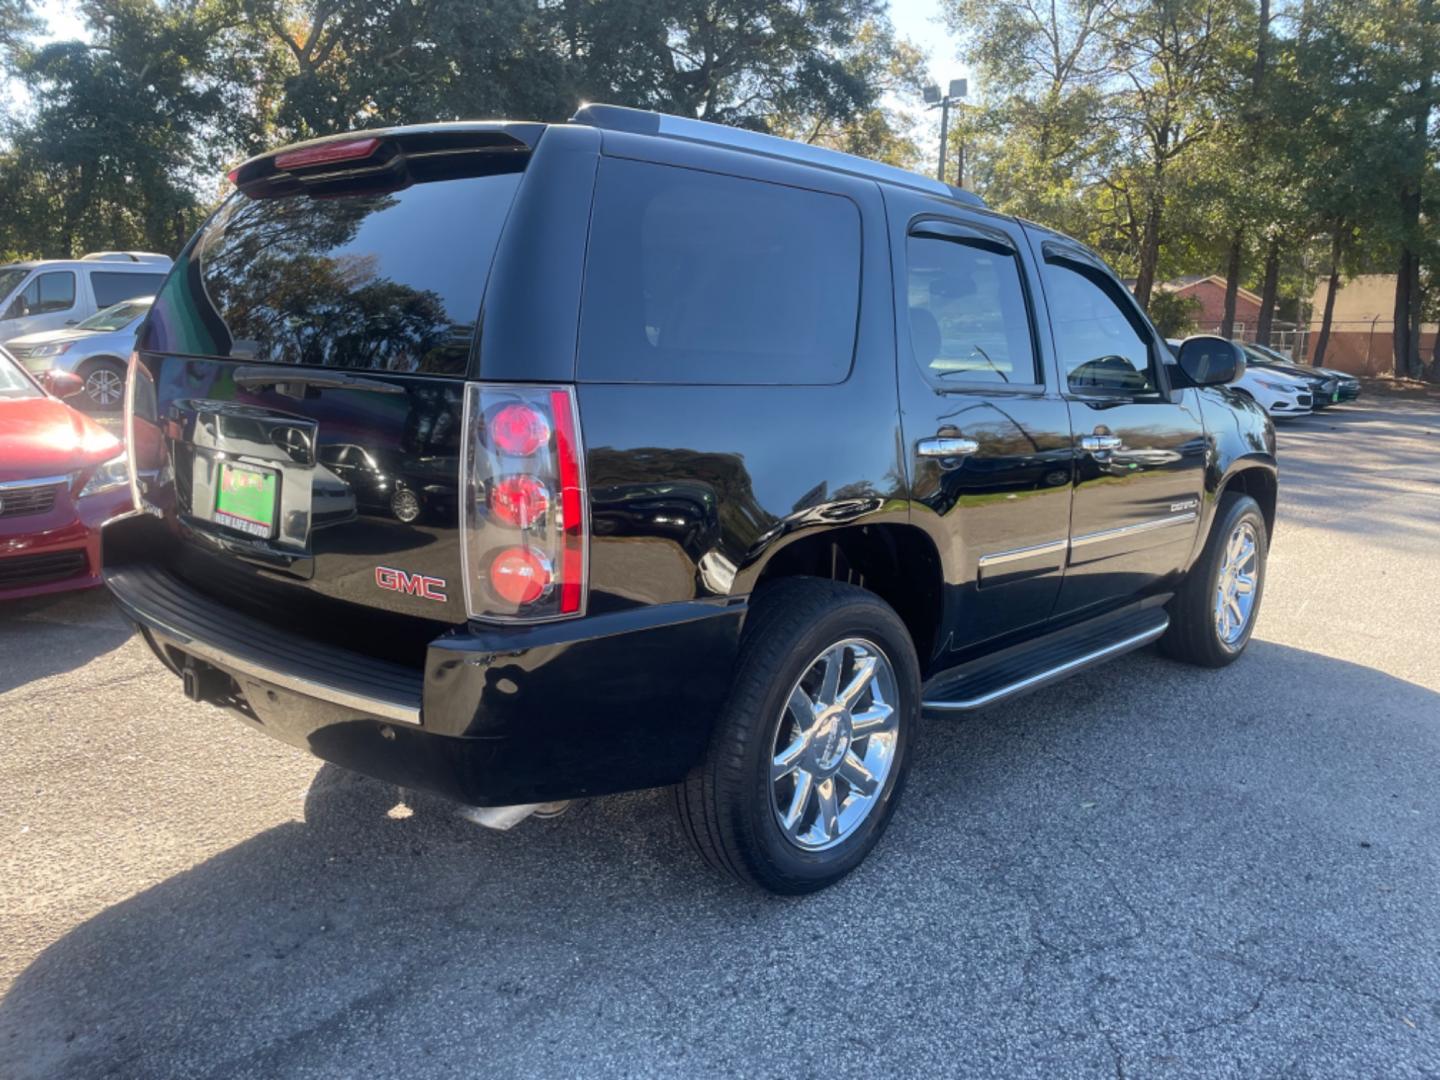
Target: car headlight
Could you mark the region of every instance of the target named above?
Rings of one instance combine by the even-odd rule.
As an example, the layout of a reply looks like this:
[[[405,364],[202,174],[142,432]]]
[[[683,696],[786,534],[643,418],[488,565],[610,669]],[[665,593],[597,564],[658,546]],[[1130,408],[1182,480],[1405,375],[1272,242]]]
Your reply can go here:
[[[33,346],[26,350],[27,357],[36,359],[53,357],[61,355],[70,348],[73,342],[57,342]]]
[[[129,472],[127,454],[123,452],[104,462],[96,468],[80,493],[81,498],[106,492],[129,485]]]
[[[1275,392],[1293,394],[1301,392],[1302,388],[1298,386],[1256,378],[1256,382],[1260,385]]]

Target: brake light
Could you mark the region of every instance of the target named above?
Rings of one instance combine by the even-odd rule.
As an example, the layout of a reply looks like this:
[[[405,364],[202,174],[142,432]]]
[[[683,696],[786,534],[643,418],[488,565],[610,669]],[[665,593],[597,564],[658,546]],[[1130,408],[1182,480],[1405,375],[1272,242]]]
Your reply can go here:
[[[330,142],[289,151],[277,155],[274,161],[276,168],[283,171],[364,159],[372,155],[381,143],[377,136],[359,139]]]
[[[496,448],[510,454],[521,456],[529,456],[547,443],[550,437],[550,425],[540,412],[528,405],[513,403],[499,408],[489,422],[490,438]]]
[[[490,488],[489,499],[491,512],[499,519],[508,525],[526,528],[538,522],[545,514],[549,505],[549,495],[545,485],[531,475],[511,476],[497,481]]]
[[[493,590],[509,603],[520,606],[532,603],[542,597],[551,585],[552,575],[549,567],[541,555],[532,548],[512,547],[501,552],[491,562],[490,573]]]
[[[463,537],[468,615],[476,619],[535,622],[583,614],[586,602],[588,543],[583,457],[573,388],[471,383],[466,386]]]

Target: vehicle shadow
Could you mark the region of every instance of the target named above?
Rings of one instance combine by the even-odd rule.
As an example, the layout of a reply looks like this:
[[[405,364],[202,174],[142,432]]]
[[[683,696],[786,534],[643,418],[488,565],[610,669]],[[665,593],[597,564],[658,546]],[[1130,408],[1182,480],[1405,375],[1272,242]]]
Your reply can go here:
[[[64,935],[29,964],[0,1003],[0,1073],[8,1077],[386,1075],[515,1075],[565,1072],[558,1060],[597,1062],[596,1072],[766,1073],[788,1053],[787,1075],[808,1075],[854,1059],[855,1045],[796,1045],[789,1017],[814,1008],[816,987],[850,988],[865,1004],[850,1020],[856,1040],[900,1054],[943,1046],[959,1073],[1113,1075],[1118,1054],[1198,1071],[1239,1036],[1224,1017],[1261,1013],[1266,1037],[1246,1058],[1246,1072],[1271,1075],[1327,1060],[1344,1025],[1379,1015],[1423,1016],[1440,935],[1433,827],[1440,799],[1432,779],[1440,762],[1440,694],[1361,666],[1257,640],[1247,658],[1223,673],[1180,667],[1147,652],[965,721],[925,721],[901,813],[872,859],[838,888],[792,902],[755,895],[709,873],[685,848],[659,791],[592,801],[562,817],[492,834],[455,819],[427,799],[398,810],[391,790],[323,768],[302,821],[277,826],[121,902]],[[1416,1036],[1392,1018],[1366,1045],[1374,1063],[1412,1052],[1390,1042]]]
[[[0,603],[0,693],[13,690],[39,679],[71,671],[125,644],[134,630],[114,606],[106,589],[98,588],[81,592],[61,593]]]

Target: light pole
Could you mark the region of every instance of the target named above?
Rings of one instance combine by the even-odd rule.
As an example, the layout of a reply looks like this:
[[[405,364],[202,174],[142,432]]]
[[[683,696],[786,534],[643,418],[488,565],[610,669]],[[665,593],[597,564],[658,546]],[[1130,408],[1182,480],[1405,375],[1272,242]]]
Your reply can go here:
[[[932,109],[937,107],[941,109],[941,127],[939,161],[937,175],[941,181],[945,182],[948,133],[948,115],[951,104],[958,105],[968,92],[967,79],[954,79],[949,82],[947,92],[942,96],[939,86],[934,84],[923,87],[922,92],[925,103]],[[962,148],[960,183],[963,187],[963,150]]]

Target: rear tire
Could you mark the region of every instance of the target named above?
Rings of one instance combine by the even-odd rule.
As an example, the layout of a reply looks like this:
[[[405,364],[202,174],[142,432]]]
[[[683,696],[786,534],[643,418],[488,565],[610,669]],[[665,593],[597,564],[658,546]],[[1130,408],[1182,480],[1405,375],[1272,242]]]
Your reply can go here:
[[[78,373],[84,381],[84,390],[80,400],[88,412],[106,413],[118,411],[123,405],[127,370],[125,365],[116,360],[102,358],[86,362],[80,369]]]
[[[1222,496],[1204,549],[1168,607],[1171,623],[1160,643],[1161,651],[1173,658],[1200,666],[1218,668],[1230,664],[1243,653],[1253,632],[1263,596],[1269,542],[1265,518],[1254,498],[1238,492],[1228,492]]]
[[[898,800],[909,764],[909,744],[919,716],[920,682],[918,663],[908,631],[894,610],[873,594],[855,587],[815,578],[784,579],[756,595],[743,636],[734,681],[715,728],[707,757],[674,791],[676,809],[684,832],[707,863],[745,883],[778,894],[806,894],[835,883],[861,863],[880,839]]]

